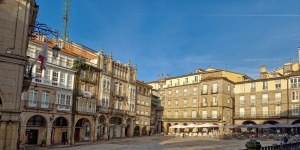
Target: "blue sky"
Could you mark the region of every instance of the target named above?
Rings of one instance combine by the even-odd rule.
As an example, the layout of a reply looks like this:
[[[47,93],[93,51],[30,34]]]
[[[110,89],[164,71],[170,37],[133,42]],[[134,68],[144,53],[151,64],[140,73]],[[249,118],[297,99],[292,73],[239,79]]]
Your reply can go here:
[[[172,76],[184,75],[190,72],[195,72],[195,68],[207,69],[209,65],[214,68],[226,69],[246,74],[254,78],[258,78],[260,66],[266,65],[268,72],[282,66],[284,62],[294,61],[298,61],[298,52],[297,48],[300,47],[300,0],[294,0],[182,0],[72,0],[72,6],[70,24],[70,35],[69,40],[79,43],[98,51],[104,46],[105,50],[105,54],[109,55],[109,51],[113,51],[113,59],[125,63],[130,59],[132,64],[137,62],[138,70],[137,78],[140,80],[149,81],[157,80],[157,76],[162,73],[166,74],[168,73]],[[61,30],[62,22],[62,12],[63,0],[36,0],[38,5],[40,6],[37,21],[47,24],[52,28]]]

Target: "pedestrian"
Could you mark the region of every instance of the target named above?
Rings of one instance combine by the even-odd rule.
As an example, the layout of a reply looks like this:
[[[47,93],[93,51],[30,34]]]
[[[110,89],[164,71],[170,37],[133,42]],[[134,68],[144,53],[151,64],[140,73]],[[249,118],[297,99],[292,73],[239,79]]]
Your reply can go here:
[[[284,135],[284,137],[282,139],[283,142],[286,143],[288,142],[288,139],[286,135]]]

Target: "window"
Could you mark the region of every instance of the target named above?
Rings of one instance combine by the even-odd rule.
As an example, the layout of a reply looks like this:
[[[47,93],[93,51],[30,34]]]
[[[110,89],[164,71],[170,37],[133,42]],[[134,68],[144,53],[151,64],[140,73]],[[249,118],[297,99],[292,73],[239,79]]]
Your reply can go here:
[[[114,88],[115,93],[118,93],[118,83],[115,83]]]
[[[193,90],[193,95],[197,95],[197,87],[194,87]]]
[[[262,103],[268,103],[268,94],[262,94]]]
[[[207,92],[207,85],[203,85],[203,94],[206,94]]]
[[[174,118],[178,118],[178,111],[175,111]]]
[[[73,83],[72,85],[73,77],[72,75],[68,75],[67,78],[68,76],[67,83],[68,88],[72,88]]]
[[[82,70],[80,70],[80,78],[84,78],[84,71]]]
[[[194,98],[193,101],[193,106],[197,106],[197,99]]]
[[[217,105],[217,97],[213,97],[213,105]]]
[[[169,86],[172,86],[172,81],[169,81]]]
[[[298,91],[293,91],[292,94],[292,101],[298,101]]]
[[[49,102],[50,93],[47,91],[43,91],[42,93],[41,108],[48,108]]]
[[[64,87],[65,85],[65,76],[66,74],[65,73],[61,73],[60,76],[60,86]]]
[[[196,110],[192,110],[192,118],[196,118]]]
[[[103,107],[109,107],[109,97],[105,95],[103,95],[101,101],[103,102],[101,103]]]
[[[176,98],[177,97],[179,96],[178,89],[176,89],[175,94]]]
[[[187,84],[188,82],[188,78],[185,78],[185,82],[183,83]]]
[[[263,116],[268,116],[268,106],[264,106],[266,107],[263,107]]]
[[[213,90],[212,91],[213,93],[217,93],[217,83],[214,83],[213,86]]]
[[[171,91],[168,91],[168,97],[171,97]]]
[[[180,79],[177,79],[177,85],[180,85]]]
[[[145,102],[147,106],[148,104],[148,97],[146,97],[146,102]]]
[[[36,78],[42,78],[42,73],[41,75],[40,66],[39,68],[36,64],[35,69],[36,67],[35,72],[36,70],[35,74]],[[41,80],[38,81],[41,82]]]
[[[29,95],[28,105],[32,107],[36,107],[37,105],[37,101],[38,91],[34,90],[30,90]]]
[[[255,92],[256,90],[256,86],[254,81],[252,84],[251,82],[251,92]]]
[[[256,102],[256,95],[252,95],[250,96],[251,104],[255,104]]]
[[[119,93],[122,94],[123,93],[122,84],[120,84],[119,87]]]
[[[202,117],[203,119],[207,118],[207,111],[202,111]]]
[[[187,88],[184,88],[184,96],[187,96]]]
[[[106,74],[107,69],[107,65],[105,63],[103,66],[103,72],[105,72]]]
[[[244,105],[245,103],[245,101],[244,96],[240,96],[240,105]]]
[[[256,107],[251,107],[251,117],[255,117],[256,115]]]
[[[195,76],[195,80],[194,78],[195,82],[198,82],[198,76]]]
[[[92,93],[93,91],[93,86],[88,86],[88,91]]]
[[[230,92],[230,85],[228,85],[227,88],[228,92]]]
[[[171,112],[169,110],[167,113],[167,118],[171,118]]]
[[[299,115],[299,105],[297,104],[293,105],[292,106],[292,114],[293,116],[298,115]]]
[[[217,112],[218,111],[214,110],[212,112],[212,118],[217,118]]]
[[[67,60],[67,67],[72,67],[72,60],[68,59]]]
[[[52,85],[57,86],[58,77],[58,73],[59,72],[53,71],[52,78]]]
[[[262,82],[262,88],[263,90],[267,90],[268,88],[268,82],[266,81],[264,82]]]
[[[47,69],[46,71],[45,69],[44,78],[45,78],[44,81],[45,84],[50,84],[50,81],[51,73],[49,69]]]
[[[184,102],[184,105],[182,106],[187,107],[187,100],[185,98],[183,102]]]
[[[178,100],[175,100],[175,107],[178,107]]]
[[[281,102],[281,93],[275,93],[275,102]]]
[[[246,92],[245,91],[245,84],[241,84],[240,87],[241,94],[242,93]]]
[[[62,94],[58,94],[57,97],[57,104],[59,104],[58,108],[61,109],[69,109],[71,104],[71,97],[70,95]]]
[[[172,107],[171,106],[171,101],[169,99],[168,104],[168,108]],[[175,103],[175,105],[176,105],[176,104]]]
[[[240,117],[244,117],[244,108],[240,108]]]
[[[277,89],[281,89],[281,80],[276,80],[275,83],[275,88]]]
[[[203,98],[203,106],[207,106],[207,98]]]
[[[275,112],[276,116],[280,116],[281,112],[281,106],[275,106]]]
[[[91,80],[92,82],[93,78],[93,73],[91,71],[89,74],[89,80]]]
[[[185,109],[183,112],[183,118],[187,118],[187,111]]]
[[[300,87],[300,83],[299,85],[300,82],[300,78],[292,78],[294,79],[290,79],[291,83],[291,88],[295,88]]]

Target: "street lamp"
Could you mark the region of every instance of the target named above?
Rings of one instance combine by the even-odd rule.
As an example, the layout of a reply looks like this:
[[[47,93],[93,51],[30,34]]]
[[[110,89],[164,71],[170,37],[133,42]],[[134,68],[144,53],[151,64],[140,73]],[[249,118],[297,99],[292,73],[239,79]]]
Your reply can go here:
[[[58,56],[58,52],[59,54],[60,49],[57,44],[52,48],[53,52],[53,57],[56,59]]]

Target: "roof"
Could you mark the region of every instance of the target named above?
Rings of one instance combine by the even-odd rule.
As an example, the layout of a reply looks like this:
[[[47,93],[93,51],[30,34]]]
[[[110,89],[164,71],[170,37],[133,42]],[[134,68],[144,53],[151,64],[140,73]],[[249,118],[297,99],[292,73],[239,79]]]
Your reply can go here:
[[[291,77],[292,76],[299,76],[300,74],[300,70],[296,70],[298,71],[295,71],[287,75],[287,76]]]
[[[149,85],[143,81],[137,80],[136,79],[137,82],[135,83],[141,84],[150,88],[154,88],[150,85]]]
[[[234,84],[234,82],[225,77],[215,77],[209,76],[207,77],[202,79],[201,81],[215,80],[222,79],[220,80],[225,80]]]

